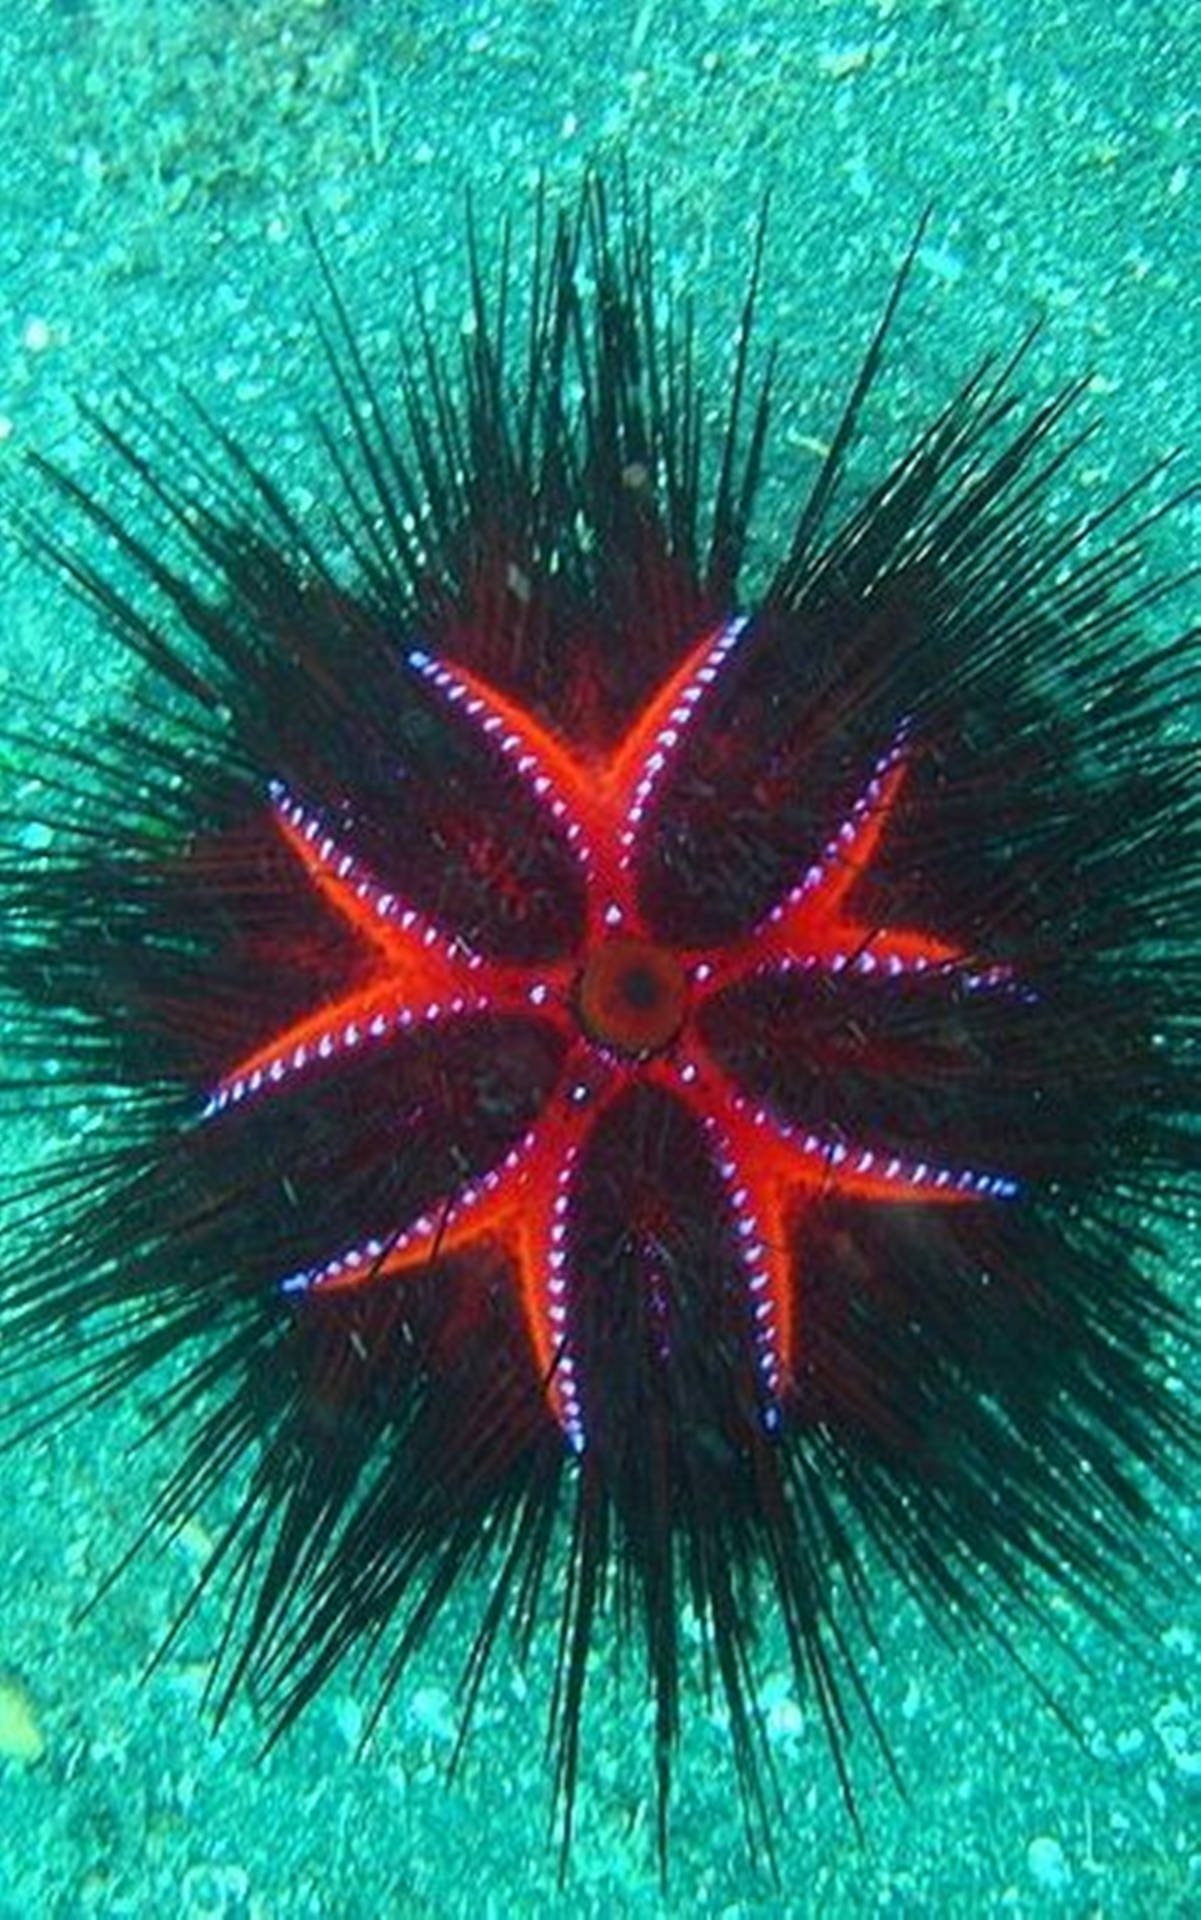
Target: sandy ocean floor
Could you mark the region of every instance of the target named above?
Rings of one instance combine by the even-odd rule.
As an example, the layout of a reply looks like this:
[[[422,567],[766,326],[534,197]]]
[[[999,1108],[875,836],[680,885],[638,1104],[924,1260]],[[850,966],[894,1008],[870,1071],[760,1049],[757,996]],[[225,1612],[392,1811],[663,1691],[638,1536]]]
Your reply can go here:
[[[0,471],[11,482],[23,447],[84,461],[77,399],[105,400],[129,377],[195,390],[301,501],[322,499],[314,415],[333,403],[311,317],[319,296],[303,215],[323,234],[356,325],[383,366],[417,277],[448,336],[464,313],[463,204],[468,183],[486,240],[509,208],[522,227],[538,181],[570,198],[588,161],[628,164],[656,190],[665,271],[690,288],[714,365],[732,336],[755,219],[772,189],[761,329],[783,346],[778,415],[760,526],[787,525],[922,208],[934,209],[872,424],[884,442],[924,422],[975,358],[1046,317],[1027,380],[1034,392],[1091,369],[1101,430],[1079,467],[1084,486],[1118,486],[1177,443],[1201,447],[1199,53],[1182,7],[1083,0],[1051,9],[976,0],[747,0],[394,4],[328,0],[31,0],[0,27]],[[524,1678],[502,1647],[459,1775],[446,1782],[458,1666],[454,1616],[430,1646],[365,1755],[355,1753],[368,1699],[348,1671],[268,1759],[249,1703],[213,1735],[198,1706],[221,1622],[203,1609],[160,1667],[141,1678],[223,1515],[138,1563],[79,1624],[73,1619],[125,1545],[171,1451],[170,1440],[136,1448],[162,1382],[137,1396],[0,1455],[0,1920],[152,1915],[204,1920],[545,1915],[1062,1916],[1162,1920],[1201,1912],[1201,1601],[1182,1584],[1140,1651],[1059,1608],[1060,1645],[1022,1642],[1081,1733],[1054,1719],[997,1653],[941,1642],[883,1575],[885,1633],[864,1672],[909,1786],[901,1799],[864,1736],[852,1756],[865,1837],[849,1829],[813,1710],[788,1694],[781,1648],[765,1644],[762,1693],[788,1794],[778,1890],[747,1861],[721,1731],[694,1695],[679,1766],[671,1891],[657,1891],[649,1781],[633,1766],[645,1711],[632,1675],[597,1672],[570,1886],[556,1891],[541,1731],[552,1645]],[[86,709],[117,694],[123,671],[61,595],[9,549],[0,556],[0,700],[32,678]],[[1196,525],[1183,513],[1161,536],[1165,570],[1196,555]],[[21,1158],[48,1144],[35,1118],[0,1151]],[[1197,1541],[1197,1508],[1171,1515]]]

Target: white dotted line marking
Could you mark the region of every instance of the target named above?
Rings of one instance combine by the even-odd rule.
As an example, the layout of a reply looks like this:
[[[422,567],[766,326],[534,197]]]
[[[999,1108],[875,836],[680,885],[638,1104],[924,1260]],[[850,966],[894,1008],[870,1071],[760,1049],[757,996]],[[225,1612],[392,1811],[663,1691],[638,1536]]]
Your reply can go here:
[[[772,1295],[763,1231],[736,1155],[726,1134],[714,1119],[705,1123],[717,1172],[721,1178],[732,1217],[738,1255],[750,1293],[756,1360],[767,1401],[762,1417],[769,1428],[775,1428],[779,1419],[778,1406],[782,1383],[776,1303]]]
[[[522,731],[496,710],[484,695],[471,690],[448,666],[418,648],[407,653],[408,664],[441,693],[448,705],[462,712],[475,723],[476,731],[495,745],[517,773],[527,790],[545,807],[562,829],[566,840],[588,875],[592,873],[595,863],[582,824]]]
[[[516,1174],[531,1149],[536,1134],[532,1128],[498,1163],[457,1192],[452,1202],[425,1210],[405,1228],[385,1241],[372,1237],[320,1265],[302,1270],[280,1281],[280,1290],[287,1294],[305,1294],[333,1282],[352,1278],[381,1260],[408,1252],[419,1240],[438,1237],[457,1225],[481,1200],[495,1192],[502,1182]]]
[[[854,803],[849,814],[828,842],[820,858],[807,869],[801,878],[769,912],[762,925],[778,925],[799,902],[823,883],[832,867],[843,859],[858,838],[867,819],[881,800],[884,782],[900,763],[907,745],[908,725],[903,722],[889,748],[876,763],[866,786]]]
[[[620,859],[623,867],[628,867],[632,859],[639,834],[657,789],[665,778],[704,697],[719,678],[726,663],[747,630],[750,621],[745,615],[726,623],[683,688],[658,733],[643,765],[619,837]]]

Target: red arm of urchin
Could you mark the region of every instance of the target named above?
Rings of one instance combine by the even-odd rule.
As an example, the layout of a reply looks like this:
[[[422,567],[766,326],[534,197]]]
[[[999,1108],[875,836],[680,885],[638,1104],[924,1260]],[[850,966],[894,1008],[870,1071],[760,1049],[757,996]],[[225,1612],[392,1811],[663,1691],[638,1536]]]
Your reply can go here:
[[[902,797],[912,751],[903,730],[877,762],[862,793],[820,855],[745,938],[714,950],[699,950],[688,955],[689,971],[713,993],[755,977],[801,970],[889,977],[918,973],[951,975],[968,990],[1013,987],[1012,968],[988,962],[927,932],[864,920],[853,911],[853,892],[875,860]]]
[[[736,617],[703,635],[639,712],[623,738],[610,753],[598,754],[575,749],[514,701],[465,668],[414,650],[409,663],[507,759],[537,800],[557,822],[586,875],[590,940],[619,931],[644,932],[635,896],[633,861],[650,807],[707,695],[746,631],[747,621]]]
[[[795,1378],[803,1336],[803,1211],[830,1192],[867,1202],[949,1205],[1014,1196],[1018,1183],[1003,1173],[952,1166],[882,1151],[788,1121],[745,1096],[696,1036],[669,1069],[676,1089],[705,1126],[725,1190],[752,1305],[761,1376],[773,1403]],[[903,792],[910,750],[903,730],[876,764],[859,799],[815,863],[745,939],[687,956],[696,1008],[748,980],[802,970],[878,977],[882,983],[912,973],[948,974],[969,991],[1013,988],[1011,969],[979,963],[961,949],[922,931],[864,923],[853,912],[853,891],[874,862]]]
[[[656,1077],[692,1110],[705,1131],[726,1196],[734,1241],[750,1299],[760,1376],[773,1409],[795,1380],[803,1345],[804,1211],[829,1194],[870,1203],[948,1205],[1014,1197],[1019,1184],[1008,1176],[874,1150],[804,1126],[789,1124],[767,1106],[746,1098],[696,1041],[679,1058],[656,1069]]]
[[[296,1075],[395,1034],[439,1027],[479,1012],[520,1012],[569,1033],[570,964],[521,968],[488,962],[380,885],[316,816],[277,785],[271,798],[277,828],[318,894],[375,960],[367,983],[297,1022],[231,1069],[208,1097],[207,1118],[291,1084]],[[534,1358],[552,1411],[572,1446],[583,1445],[577,1387],[567,1335],[567,1214],[572,1176],[583,1135],[598,1113],[596,1098],[582,1105],[573,1099],[585,1048],[577,1036],[543,1115],[494,1165],[473,1174],[457,1189],[386,1236],[373,1236],[281,1281],[285,1294],[341,1291],[419,1271],[469,1248],[492,1242],[511,1263]]]
[[[557,1084],[536,1122],[495,1166],[469,1179],[460,1189],[387,1240],[374,1238],[344,1252],[321,1267],[293,1275],[283,1285],[287,1292],[336,1291],[360,1286],[367,1281],[400,1277],[491,1243],[506,1261],[515,1279],[531,1350],[550,1410],[574,1451],[583,1450],[584,1431],[570,1330],[570,1206],[577,1165],[588,1132],[603,1112],[607,1095],[593,1065],[588,1074],[587,1098],[579,1098],[585,1049],[579,1042],[569,1054]]]
[[[204,1110],[206,1118],[294,1081],[296,1075],[399,1033],[486,1011],[535,1011],[550,995],[550,978],[534,979],[527,970],[491,965],[376,880],[313,814],[276,782],[271,791],[271,809],[276,828],[312,886],[372,961],[365,981],[353,990],[318,1006],[228,1069],[209,1094]]]

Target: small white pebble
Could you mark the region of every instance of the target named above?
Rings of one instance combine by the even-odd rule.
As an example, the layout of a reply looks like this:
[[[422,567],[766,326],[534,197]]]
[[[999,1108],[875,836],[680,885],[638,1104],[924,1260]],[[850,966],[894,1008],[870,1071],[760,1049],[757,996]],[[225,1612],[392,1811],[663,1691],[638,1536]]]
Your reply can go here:
[[[804,1719],[800,1708],[796,1701],[790,1698],[784,1698],[773,1703],[766,1715],[767,1737],[774,1743],[788,1742],[799,1737],[804,1732]]]
[[[1037,1885],[1048,1891],[1062,1891],[1071,1882],[1071,1869],[1060,1842],[1052,1836],[1040,1835],[1029,1842],[1026,1852],[1026,1863],[1029,1874]]]
[[[362,1741],[364,1716],[361,1706],[350,1696],[343,1696],[334,1703],[333,1714],[335,1724],[341,1737],[349,1750],[353,1751],[357,1749]]]
[[[35,316],[26,321],[22,334],[22,343],[27,351],[37,354],[44,352],[51,344],[51,329],[48,322],[43,317]]]
[[[784,1670],[768,1675],[759,1692],[758,1704],[763,1716],[768,1736],[775,1744],[793,1740],[803,1732],[804,1722],[801,1710],[792,1694],[790,1677]]]
[[[35,1765],[45,1755],[46,1743],[31,1695],[21,1680],[14,1675],[0,1676],[0,1759],[22,1768]]]
[[[440,1740],[448,1742],[455,1738],[456,1730],[450,1697],[441,1687],[418,1688],[410,1701],[409,1714],[414,1724],[424,1732]]]

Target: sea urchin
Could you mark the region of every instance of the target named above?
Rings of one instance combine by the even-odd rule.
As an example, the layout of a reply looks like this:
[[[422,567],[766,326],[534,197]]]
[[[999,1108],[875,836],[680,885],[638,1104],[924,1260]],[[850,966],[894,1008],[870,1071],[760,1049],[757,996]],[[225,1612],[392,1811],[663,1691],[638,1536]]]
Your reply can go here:
[[[721,430],[703,405],[691,317],[655,281],[650,215],[591,180],[572,215],[539,216],[523,326],[507,266],[491,296],[472,250],[473,321],[460,364],[447,364],[423,320],[387,403],[328,280],[331,508],[320,532],[202,409],[189,425],[143,396],[126,425],[91,418],[112,460],[107,491],[39,459],[43,504],[12,503],[15,529],[145,670],[130,709],[100,725],[6,721],[6,758],[25,779],[24,813],[3,825],[1,981],[16,1009],[7,1048],[9,1101],[46,1084],[97,1107],[102,1126],[11,1186],[0,1277],[5,1355],[54,1357],[62,1372],[19,1423],[112,1396],[172,1359],[162,1418],[185,1437],[151,1525],[178,1526],[250,1455],[250,1484],[205,1576],[230,1609],[221,1697],[250,1678],[276,1726],[287,1723],[352,1648],[380,1644],[386,1698],[450,1595],[478,1574],[464,1713],[504,1626],[529,1648],[545,1614],[559,1612],[550,1728],[567,1846],[589,1662],[602,1632],[639,1643],[652,1696],[661,1853],[682,1702],[686,1608],[726,1713],[752,1839],[770,1849],[772,1775],[754,1698],[756,1620],[773,1605],[843,1775],[851,1696],[873,1717],[855,1657],[879,1553],[932,1608],[985,1625],[1053,1578],[1105,1612],[1148,1570],[1149,1471],[1170,1479],[1199,1436],[1168,1371],[1188,1334],[1161,1243],[1196,1174],[1201,883],[1196,634],[1151,646],[1137,626],[1164,589],[1140,574],[1147,480],[1098,513],[1051,517],[1046,498],[1082,436],[1065,423],[1080,387],[1023,410],[1012,361],[979,366],[891,469],[839,516],[847,457],[914,254],[906,262],[784,555],[753,608],[737,592],[768,431],[770,373],[752,376],[753,271]]]

